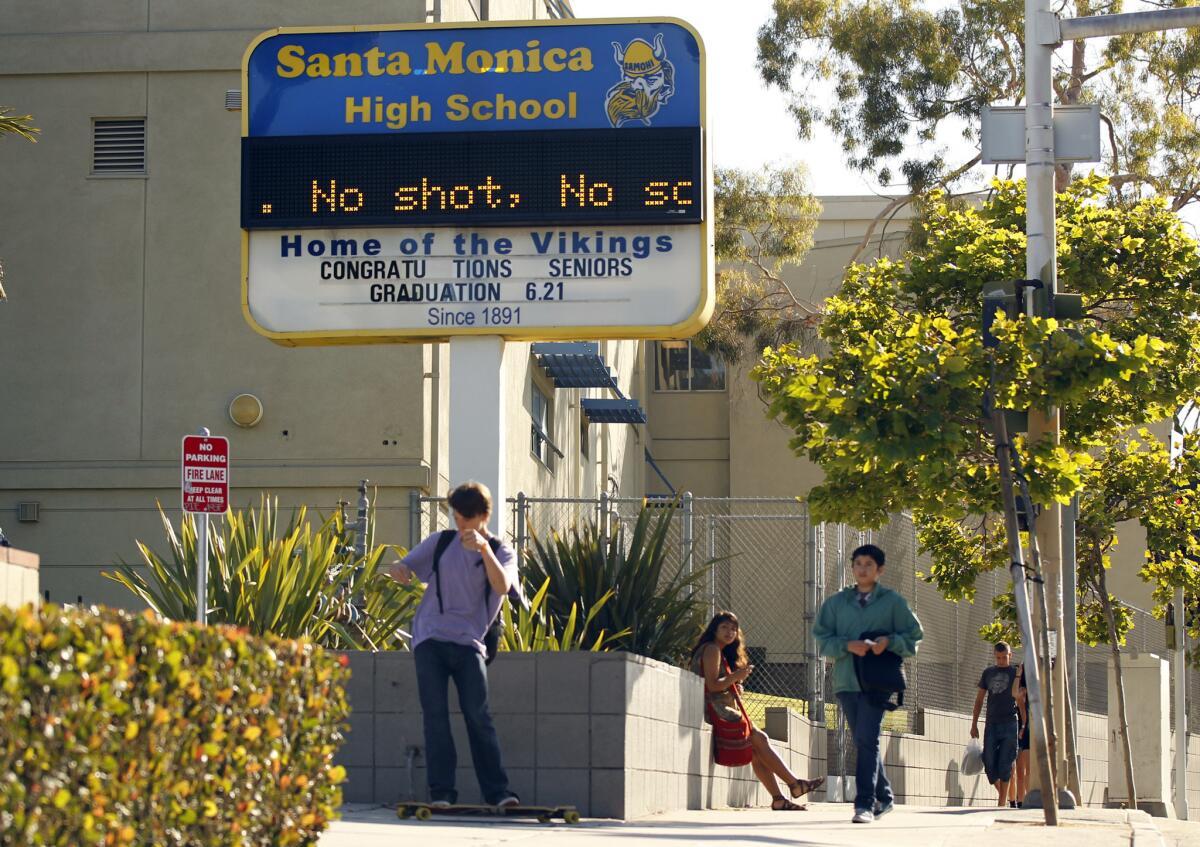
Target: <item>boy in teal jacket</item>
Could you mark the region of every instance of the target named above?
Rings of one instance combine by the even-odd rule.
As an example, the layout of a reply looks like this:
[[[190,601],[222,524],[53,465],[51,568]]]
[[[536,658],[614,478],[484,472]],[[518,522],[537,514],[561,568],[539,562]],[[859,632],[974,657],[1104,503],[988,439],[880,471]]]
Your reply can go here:
[[[869,649],[877,655],[887,649],[905,658],[913,657],[924,632],[902,595],[879,584],[885,561],[885,554],[879,547],[869,544],[855,549],[851,557],[851,567],[855,583],[825,600],[812,631],[820,654],[834,660],[833,676],[835,693],[843,709],[857,749],[855,811],[853,823],[869,823],[893,809],[894,796],[883,767],[879,743],[884,710],[861,691],[854,668],[854,656],[864,656]],[[867,632],[887,632],[868,641],[861,638]]]

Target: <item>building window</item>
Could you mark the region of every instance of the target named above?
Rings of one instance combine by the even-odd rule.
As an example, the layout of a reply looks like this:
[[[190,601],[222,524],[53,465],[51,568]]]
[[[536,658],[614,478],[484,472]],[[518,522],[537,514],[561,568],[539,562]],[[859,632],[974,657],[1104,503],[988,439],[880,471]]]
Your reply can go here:
[[[141,175],[146,173],[145,141],[145,118],[103,119],[95,118],[93,122],[93,154],[92,173],[98,175]]]
[[[562,451],[552,442],[553,420],[552,400],[535,384],[531,384],[531,452],[543,465],[552,470],[554,456],[562,457]]]
[[[696,346],[690,341],[664,341],[655,343],[655,390],[671,392],[702,391],[724,391],[726,387],[726,375],[724,363]]]
[[[588,459],[590,450],[590,438],[589,421],[581,406],[579,414],[580,424],[580,451],[583,458]]]

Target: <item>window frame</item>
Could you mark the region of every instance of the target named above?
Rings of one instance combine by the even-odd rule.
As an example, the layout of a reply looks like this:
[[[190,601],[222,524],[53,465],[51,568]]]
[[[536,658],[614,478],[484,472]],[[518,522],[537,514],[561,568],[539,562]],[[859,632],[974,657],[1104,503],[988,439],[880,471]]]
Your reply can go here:
[[[531,420],[530,443],[530,452],[534,459],[553,475],[555,470],[553,457],[564,458],[563,452],[555,443],[552,436],[554,425],[554,403],[552,394],[548,394],[538,385],[536,380],[531,378],[530,383],[531,390],[530,413]],[[535,413],[535,407],[540,398],[544,418],[540,422]]]
[[[725,363],[711,354],[706,354],[711,357],[712,361],[720,363],[723,377],[723,384],[721,388],[706,388],[698,389],[693,387],[695,370],[693,363],[694,342],[690,338],[684,342],[687,346],[687,370],[686,374],[687,388],[658,388],[660,375],[660,361],[658,353],[661,341],[652,342],[654,346],[653,366],[654,370],[654,385],[652,389],[655,393],[668,394],[708,394],[725,393],[728,389],[728,371]]]

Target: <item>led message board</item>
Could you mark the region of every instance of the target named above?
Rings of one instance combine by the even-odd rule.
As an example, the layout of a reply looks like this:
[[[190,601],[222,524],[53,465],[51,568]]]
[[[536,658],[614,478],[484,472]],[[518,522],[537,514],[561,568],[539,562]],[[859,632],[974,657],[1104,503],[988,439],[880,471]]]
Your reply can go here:
[[[241,222],[243,230],[243,307],[250,325],[279,344],[422,341],[475,332],[527,339],[677,337],[695,334],[712,310],[711,180],[705,137],[703,48],[697,34],[679,20],[656,19],[269,31],[254,41],[244,57]]]
[[[242,227],[252,228],[467,224],[494,225],[509,223],[662,223],[699,222],[702,218],[701,138],[698,129],[593,130],[454,134],[433,133],[411,136],[250,137],[243,146]]]

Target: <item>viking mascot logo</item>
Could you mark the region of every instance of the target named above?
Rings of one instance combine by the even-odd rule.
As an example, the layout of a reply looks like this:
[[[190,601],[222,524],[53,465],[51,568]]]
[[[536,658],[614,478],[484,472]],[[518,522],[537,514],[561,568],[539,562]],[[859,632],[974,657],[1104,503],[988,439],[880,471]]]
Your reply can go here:
[[[651,125],[651,119],[675,92],[675,66],[667,60],[662,33],[654,37],[654,46],[642,39],[634,39],[623,47],[617,42],[613,42],[615,63],[621,68],[622,78],[608,90],[606,97],[606,111],[611,124],[615,129],[631,121],[640,121],[646,126]]]

